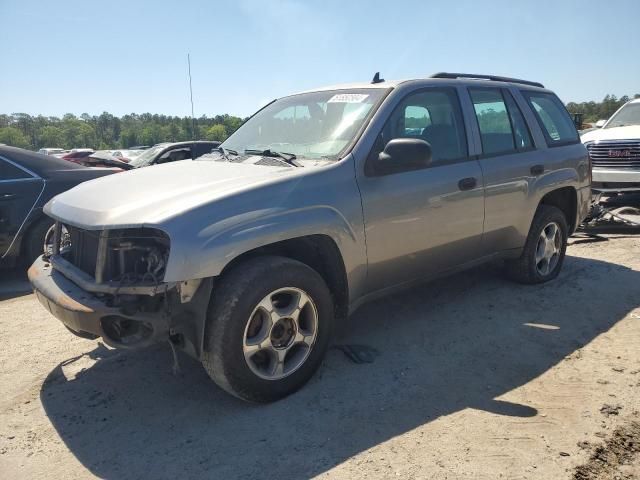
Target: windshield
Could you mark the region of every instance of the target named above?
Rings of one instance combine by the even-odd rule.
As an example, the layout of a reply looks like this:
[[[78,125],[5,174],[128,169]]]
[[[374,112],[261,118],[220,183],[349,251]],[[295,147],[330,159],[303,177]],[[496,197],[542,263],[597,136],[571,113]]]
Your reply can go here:
[[[640,103],[629,103],[621,108],[610,120],[607,124],[605,128],[611,128],[632,125],[640,125]]]
[[[147,165],[153,161],[157,154],[165,148],[168,144],[158,144],[144,151],[139,155],[131,160],[128,164],[136,168],[141,167]]]
[[[338,159],[343,151],[352,141],[369,113],[384,93],[385,89],[350,89],[307,93],[291,96],[276,101],[264,108],[251,118],[223,143],[222,147],[242,154],[246,150],[255,150],[291,153],[300,158],[317,159]]]

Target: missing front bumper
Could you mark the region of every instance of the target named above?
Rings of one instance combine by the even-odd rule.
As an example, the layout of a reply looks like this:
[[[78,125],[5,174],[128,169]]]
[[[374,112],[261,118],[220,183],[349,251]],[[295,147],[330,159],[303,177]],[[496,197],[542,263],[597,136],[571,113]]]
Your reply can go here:
[[[68,276],[46,259],[40,256],[29,269],[28,276],[38,300],[53,315],[72,331],[82,337],[102,337],[106,344],[115,348],[140,348],[169,339],[191,356],[200,359],[203,349],[203,339],[208,305],[213,283],[211,278],[181,283],[180,288],[166,289],[162,287],[154,292],[134,290],[138,295],[129,293],[122,295],[129,301],[120,303],[114,302],[122,292],[114,294],[88,291]],[[147,305],[151,298],[157,298],[157,308],[151,310],[141,307]],[[96,284],[91,282],[89,288]]]
[[[28,271],[28,276],[38,299],[43,306],[73,332],[85,337],[95,336],[102,337],[109,346],[121,348],[143,347],[158,341],[166,340],[169,335],[169,317],[161,312],[150,313],[142,312],[127,314],[121,308],[111,307],[106,302],[81,288],[54,268],[50,263],[41,257],[37,259]]]

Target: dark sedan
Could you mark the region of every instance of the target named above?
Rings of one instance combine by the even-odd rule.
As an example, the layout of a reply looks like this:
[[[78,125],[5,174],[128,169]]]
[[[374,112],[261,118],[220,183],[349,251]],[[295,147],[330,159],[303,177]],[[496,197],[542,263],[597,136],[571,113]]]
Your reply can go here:
[[[46,235],[54,221],[43,214],[42,208],[52,197],[85,181],[113,173],[115,169],[90,168],[51,156],[44,155],[13,147],[0,146],[0,266],[12,266],[21,258],[28,262],[32,261],[43,252]]]

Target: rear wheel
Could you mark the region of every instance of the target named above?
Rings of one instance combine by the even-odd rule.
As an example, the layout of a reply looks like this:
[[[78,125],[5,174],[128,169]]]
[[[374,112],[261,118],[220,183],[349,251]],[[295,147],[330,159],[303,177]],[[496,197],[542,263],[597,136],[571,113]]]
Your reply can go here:
[[[534,217],[526,243],[520,258],[506,262],[507,273],[512,279],[521,283],[530,284],[542,283],[556,278],[561,269],[565,254],[567,244],[568,232],[567,222],[564,213],[556,207],[547,205],[540,205]]]
[[[203,364],[211,378],[221,387],[230,393],[243,399],[256,402],[270,402],[281,398],[299,389],[309,380],[320,364],[328,345],[333,325],[333,305],[330,292],[320,275],[305,264],[284,257],[261,257],[240,265],[222,277],[214,294],[209,308]]]

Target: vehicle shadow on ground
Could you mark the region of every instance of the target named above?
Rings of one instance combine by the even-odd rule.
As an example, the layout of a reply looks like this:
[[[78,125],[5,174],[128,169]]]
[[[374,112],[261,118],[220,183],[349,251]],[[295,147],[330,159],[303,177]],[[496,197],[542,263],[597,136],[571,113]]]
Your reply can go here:
[[[27,277],[27,272],[26,268],[16,268],[12,269],[0,269],[0,301],[6,300],[26,295],[32,293],[33,291]]]
[[[229,396],[215,386],[198,363],[181,355],[182,375],[171,375],[171,353],[167,345],[136,352],[109,350],[100,345],[88,354],[99,361],[67,380],[60,365],[50,373],[41,390],[41,400],[49,418],[72,453],[92,473],[103,478],[182,478],[187,477],[232,478],[306,478],[321,474],[356,454],[441,417],[470,407],[502,415],[528,418],[537,415],[536,405],[521,405],[498,399],[502,395],[534,379],[614,325],[639,303],[640,295],[630,295],[628,285],[640,285],[640,275],[625,266],[569,256],[558,280],[541,286],[519,286],[503,279],[497,266],[476,270],[431,283],[365,306],[355,314],[336,342],[368,345],[381,352],[373,364],[353,364],[339,350],[331,349],[321,370],[307,386],[293,396],[271,405],[251,405]]]

